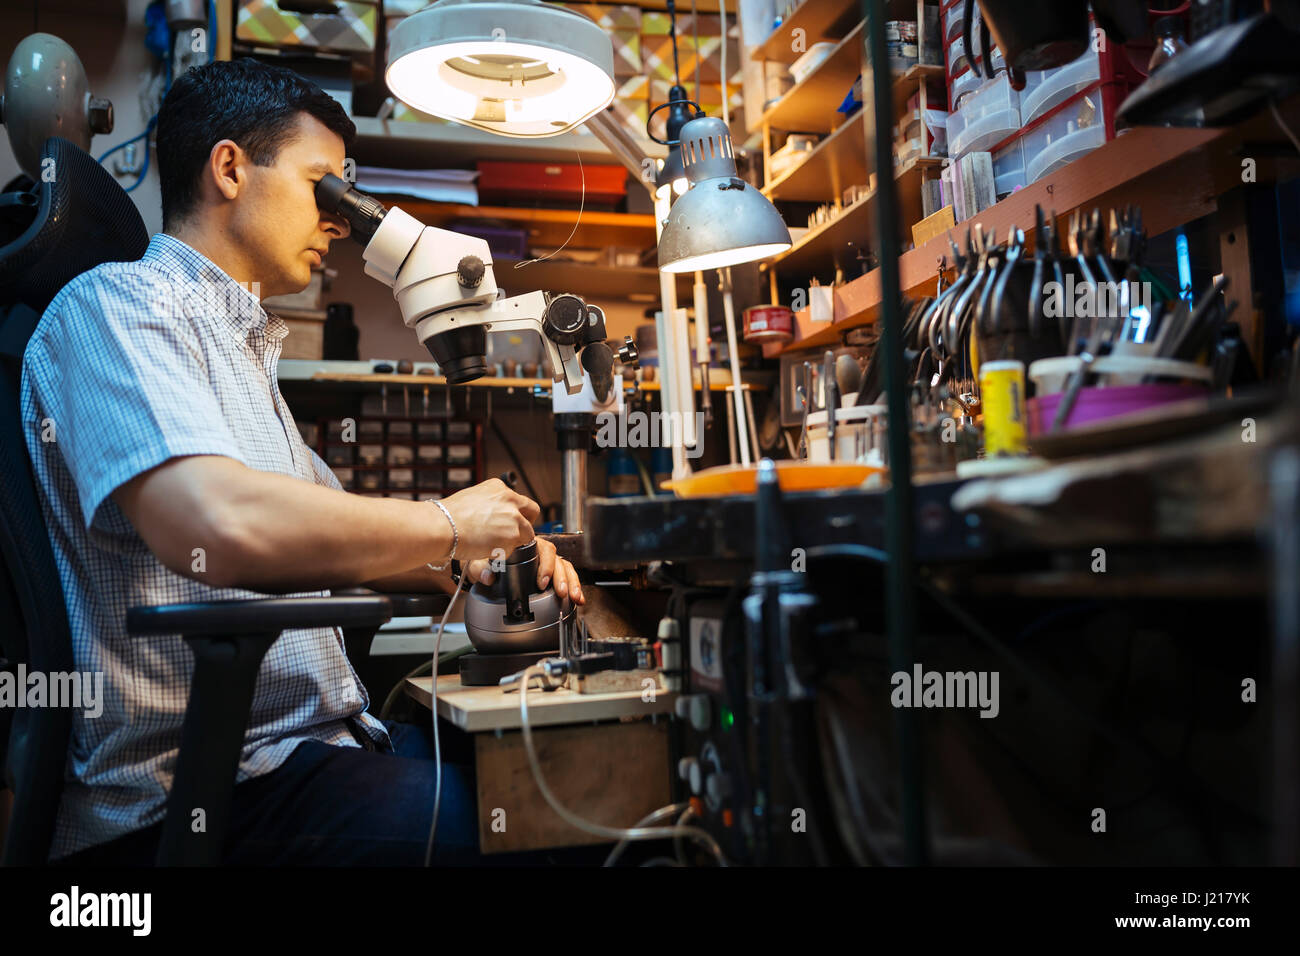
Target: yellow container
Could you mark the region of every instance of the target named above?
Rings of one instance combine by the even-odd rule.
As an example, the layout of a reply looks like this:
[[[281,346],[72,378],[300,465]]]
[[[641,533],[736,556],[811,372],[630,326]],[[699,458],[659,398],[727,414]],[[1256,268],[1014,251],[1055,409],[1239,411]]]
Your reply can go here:
[[[979,373],[982,401],[986,457],[1027,454],[1026,436],[1025,367],[1022,362],[1011,360],[982,362]]]

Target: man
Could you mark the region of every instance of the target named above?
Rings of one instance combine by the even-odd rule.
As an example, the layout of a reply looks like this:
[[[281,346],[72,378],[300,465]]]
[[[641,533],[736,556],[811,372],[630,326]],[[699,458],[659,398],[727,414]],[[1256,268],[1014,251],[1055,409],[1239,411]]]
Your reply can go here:
[[[76,862],[149,861],[156,844],[178,748],[193,661],[180,636],[140,639],[124,634],[129,606],[246,598],[258,593],[324,593],[324,589],[364,584],[383,590],[454,590],[445,566],[453,553],[476,579],[490,580],[485,559],[532,540],[538,505],[493,479],[432,504],[346,494],[323,461],[303,443],[276,382],[285,324],[262,309],[258,297],[300,291],[347,223],[317,210],[313,188],[326,173],[340,174],[354,126],[336,101],[289,71],[245,60],[213,63],[178,77],[162,104],[156,129],[164,225],[139,262],[104,264],[73,281],[50,303],[25,352],[21,395],[25,434],[66,599],[77,670],[104,672],[102,715],[75,715],[70,762],[51,857]],[[432,812],[434,766],[426,743],[414,727],[382,723],[366,712],[370,700],[346,657],[338,629],[285,631],[269,650],[259,673],[239,767],[227,861],[256,863],[421,863]],[[476,842],[472,793],[465,771],[448,765],[438,832],[440,847],[468,849]],[[583,603],[577,574],[539,539],[539,584]]]

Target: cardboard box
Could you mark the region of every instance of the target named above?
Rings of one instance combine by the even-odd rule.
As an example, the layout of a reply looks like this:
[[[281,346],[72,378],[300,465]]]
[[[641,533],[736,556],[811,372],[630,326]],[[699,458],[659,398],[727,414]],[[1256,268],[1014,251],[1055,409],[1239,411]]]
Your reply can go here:
[[[644,11],[641,21],[641,34],[668,37],[670,33],[671,19],[667,11]],[[676,32],[679,38],[694,36],[697,20],[690,13],[679,10],[676,16]],[[698,31],[700,36],[721,34],[721,19],[715,15],[700,15],[698,19]],[[734,9],[728,19],[734,26]]]
[[[283,340],[281,359],[301,359],[320,360],[323,356],[324,327],[326,316],[325,312],[313,313],[309,311],[294,311],[282,309],[270,310],[282,319],[290,332]]]
[[[290,48],[307,48],[340,53],[374,53],[380,9],[376,3],[357,0],[337,0],[335,13],[303,13],[281,9],[277,0],[240,0],[236,18],[235,41],[254,45]]]
[[[913,243],[919,247],[932,239],[943,235],[955,227],[956,223],[953,206],[949,204],[912,226]]]
[[[640,7],[631,5],[617,5],[582,3],[562,3],[564,7],[582,14],[595,22],[606,30],[634,30],[638,33],[642,32],[643,13]]]
[[[616,78],[642,75],[644,69],[642,54],[641,36],[639,32],[632,30],[607,29],[613,43],[614,61],[614,73]]]
[[[702,82],[721,83],[721,36],[700,34],[698,45],[692,36],[678,36],[678,57],[683,84],[692,83],[698,70]],[[641,37],[641,56],[647,76],[671,81],[674,77],[672,43],[668,36],[649,35],[643,33]],[[728,71],[731,75],[730,82],[742,83],[744,64],[738,44],[732,39],[728,48]]]

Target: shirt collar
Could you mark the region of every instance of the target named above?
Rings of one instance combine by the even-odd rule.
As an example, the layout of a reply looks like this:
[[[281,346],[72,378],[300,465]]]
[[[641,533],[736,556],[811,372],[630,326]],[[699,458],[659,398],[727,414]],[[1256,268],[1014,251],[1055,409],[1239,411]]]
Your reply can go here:
[[[288,330],[278,318],[268,329],[268,316],[259,299],[246,285],[238,282],[208,258],[180,239],[162,232],[153,235],[143,258],[193,286],[185,295],[188,304],[207,303],[205,311],[214,319],[226,325],[242,340],[254,332],[263,332],[273,338],[281,338]]]

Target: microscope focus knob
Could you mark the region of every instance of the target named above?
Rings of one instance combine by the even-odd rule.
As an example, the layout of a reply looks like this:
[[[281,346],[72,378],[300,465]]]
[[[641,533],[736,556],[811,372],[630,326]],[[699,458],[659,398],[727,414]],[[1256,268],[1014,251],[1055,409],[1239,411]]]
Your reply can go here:
[[[620,362],[626,366],[634,368],[638,367],[639,361],[639,355],[633,340],[631,336],[624,336],[624,344],[620,346],[617,354]]]
[[[472,255],[467,255],[460,260],[457,267],[457,278],[460,286],[467,289],[475,289],[482,283],[486,270],[485,264],[479,257]]]
[[[561,294],[553,297],[548,302],[544,317],[548,337],[560,345],[573,345],[577,343],[588,320],[588,310],[584,301],[573,294]]]

